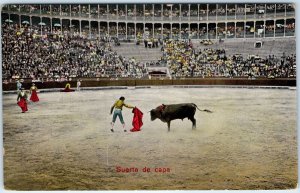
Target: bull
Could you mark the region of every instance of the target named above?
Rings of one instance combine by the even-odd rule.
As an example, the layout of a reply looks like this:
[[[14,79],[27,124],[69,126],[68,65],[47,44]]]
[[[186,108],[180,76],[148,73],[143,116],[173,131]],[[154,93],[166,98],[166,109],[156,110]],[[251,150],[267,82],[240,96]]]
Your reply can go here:
[[[172,120],[188,118],[192,123],[192,129],[196,129],[196,120],[194,117],[196,111],[196,107],[199,111],[209,112],[211,113],[212,111],[206,109],[202,110],[197,107],[198,106],[193,103],[182,103],[184,104],[179,104],[161,105],[154,109],[150,110],[151,121],[153,121],[158,118],[159,119],[163,122],[166,122],[168,125],[168,131],[170,131],[170,124]]]

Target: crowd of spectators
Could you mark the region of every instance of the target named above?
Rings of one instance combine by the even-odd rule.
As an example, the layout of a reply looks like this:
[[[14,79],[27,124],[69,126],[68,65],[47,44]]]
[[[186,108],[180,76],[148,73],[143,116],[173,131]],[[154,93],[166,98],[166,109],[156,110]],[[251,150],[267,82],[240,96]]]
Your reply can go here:
[[[245,13],[245,6],[237,6],[236,13],[236,14],[240,15]]]
[[[145,64],[137,62],[134,58],[128,59],[119,55],[111,49],[111,43],[102,41],[97,39],[91,40],[78,35],[70,36],[70,33],[61,34],[48,34],[40,36],[34,28],[27,25],[23,26],[2,24],[2,71],[4,79],[10,79],[29,78],[35,80],[45,80],[56,81],[69,80],[70,78],[85,77],[131,77],[140,78],[147,74]]]
[[[112,45],[113,39],[108,37],[92,39],[82,36],[77,32],[72,33],[65,28],[61,33],[60,28],[54,29],[52,34],[47,26],[43,28],[45,33],[39,33],[40,26],[18,25],[11,25],[4,23],[2,26],[2,68],[3,78],[8,80],[10,79],[29,78],[35,80],[61,81],[76,78],[104,78],[131,77],[138,78],[147,77],[147,64],[142,62],[138,62],[133,58],[129,59],[122,56],[112,50]],[[220,49],[203,49],[195,48],[190,40],[178,40],[166,39],[160,42],[154,39],[150,47],[160,47],[162,44],[162,55],[161,62],[167,65],[173,77],[265,77],[269,78],[286,77],[296,77],[296,55],[269,56],[265,57],[255,56],[244,57],[240,55],[236,55],[228,56],[225,51]],[[145,40],[145,47],[149,47],[148,41]],[[122,31],[126,30],[121,27]]]
[[[70,5],[64,4],[65,5],[61,5],[61,15],[65,16],[69,16],[70,14]]]
[[[164,44],[162,49],[163,55],[162,59],[165,61],[170,70],[172,77],[231,77],[229,78],[238,77],[247,77],[251,78],[262,77],[268,78],[289,77],[296,77],[296,55],[293,54],[286,56],[284,52],[281,57],[270,55],[264,58],[257,55],[253,56],[250,55],[245,58],[241,55],[237,55],[227,56],[225,50],[221,49],[197,49],[193,48],[193,45],[190,40],[183,41],[181,40],[167,40]]]
[[[99,15],[100,17],[104,17],[107,16],[108,12],[108,11],[106,6],[99,6]]]

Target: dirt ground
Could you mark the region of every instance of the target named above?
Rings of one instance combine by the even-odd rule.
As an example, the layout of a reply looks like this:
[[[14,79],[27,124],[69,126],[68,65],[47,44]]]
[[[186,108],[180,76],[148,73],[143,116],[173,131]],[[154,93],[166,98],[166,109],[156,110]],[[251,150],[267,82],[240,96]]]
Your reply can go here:
[[[143,190],[151,189],[170,190],[196,189],[200,190],[215,189],[221,190],[228,189],[294,189],[297,185],[297,163],[296,90],[280,89],[213,88],[163,88],[84,91],[69,93],[56,92],[39,94],[40,102],[33,104],[29,104],[29,113],[22,114],[20,109],[16,104],[16,94],[3,95],[3,130],[5,154],[4,159],[4,181],[5,189],[14,190]],[[208,109],[214,112],[209,113],[197,111],[195,117],[197,121],[197,129],[192,131],[192,124],[188,119],[171,121],[171,131],[167,133],[167,125],[159,120],[151,121],[148,111],[162,104],[182,103],[193,102],[203,109]],[[114,133],[110,133],[110,123],[112,117],[109,113],[111,105],[121,96],[125,96],[127,103],[139,107],[144,113],[144,125],[139,133],[123,132],[121,123],[117,120]],[[127,130],[131,129],[132,113],[130,109],[123,109],[123,113]],[[117,166],[122,170],[127,168],[130,172],[118,172]],[[144,167],[149,168],[150,172],[143,172]]]

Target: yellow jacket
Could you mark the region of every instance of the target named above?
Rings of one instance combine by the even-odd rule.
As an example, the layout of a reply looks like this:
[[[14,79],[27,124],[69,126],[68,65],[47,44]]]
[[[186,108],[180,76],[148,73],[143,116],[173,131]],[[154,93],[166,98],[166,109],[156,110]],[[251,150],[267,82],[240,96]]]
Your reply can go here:
[[[113,107],[119,109],[123,110],[122,109],[124,105],[126,107],[129,108],[133,108],[133,106],[128,105],[124,103],[125,102],[121,100],[117,100],[114,104]]]

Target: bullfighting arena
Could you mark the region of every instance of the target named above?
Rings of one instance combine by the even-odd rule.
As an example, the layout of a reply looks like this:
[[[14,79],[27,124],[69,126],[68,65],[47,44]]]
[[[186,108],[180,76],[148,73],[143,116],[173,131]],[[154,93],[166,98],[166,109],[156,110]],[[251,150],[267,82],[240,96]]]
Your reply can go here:
[[[40,102],[34,104],[30,103],[28,112],[23,114],[16,103],[17,94],[3,94],[3,125],[5,154],[4,159],[4,179],[5,189],[12,190],[146,190],[150,189],[173,190],[248,189],[294,189],[297,185],[297,162],[296,89],[240,88],[218,88],[214,87],[194,88],[153,87],[136,89],[132,88],[126,89],[85,90],[70,93],[54,92],[43,92],[39,93]],[[159,120],[151,121],[148,111],[162,104],[187,103],[196,103],[201,109],[210,109],[213,113],[197,111],[195,115],[197,122],[197,129],[192,131],[192,124],[188,119],[171,121],[171,131],[167,132],[167,124]],[[137,107],[144,112],[143,124],[141,132],[123,132],[121,122],[117,119],[114,134],[110,130],[110,123],[112,117],[109,113],[112,105],[120,96],[124,96],[126,103]],[[127,131],[132,128],[131,124],[133,115],[130,109],[124,108],[123,113]]]

